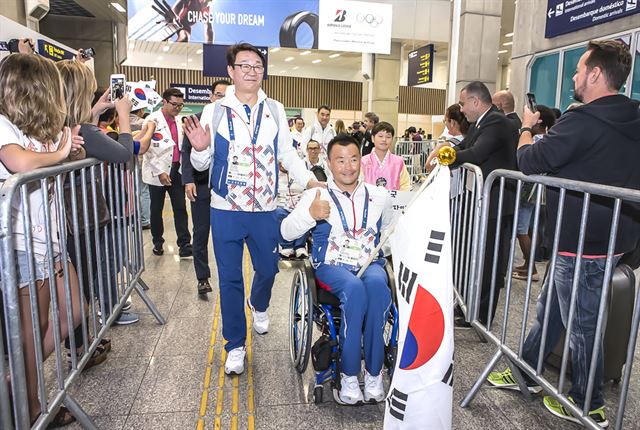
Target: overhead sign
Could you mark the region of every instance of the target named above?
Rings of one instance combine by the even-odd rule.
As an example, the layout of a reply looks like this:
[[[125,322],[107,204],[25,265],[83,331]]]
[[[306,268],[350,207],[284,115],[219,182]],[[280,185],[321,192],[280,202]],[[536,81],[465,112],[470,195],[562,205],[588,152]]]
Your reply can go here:
[[[320,2],[319,49],[372,53],[389,54],[391,47],[392,5],[388,4],[353,1],[324,0]]]
[[[68,50],[52,43],[46,40],[38,39],[38,52],[40,55],[55,61],[59,61],[65,59],[73,59],[76,54]]]
[[[433,82],[433,63],[434,45],[430,44],[410,52],[408,56],[408,86],[414,86]]]
[[[550,38],[614,20],[640,12],[640,0],[548,0],[548,6],[546,12],[546,19],[545,38]]]
[[[229,45],[203,45],[203,75],[209,77],[226,77],[228,76],[226,55]],[[261,51],[264,56],[266,61],[263,79],[266,80],[268,76],[267,72],[268,64],[268,48],[261,46],[256,46],[257,49]]]
[[[210,85],[195,85],[189,84],[171,83],[169,87],[179,89],[184,95],[184,103],[210,103],[211,87]]]
[[[247,42],[257,46],[333,50],[356,52],[389,54],[391,43],[392,5],[388,4],[333,0],[189,0],[128,0],[128,39],[152,41],[167,41],[230,45],[241,42]]]
[[[166,41],[225,44],[229,45],[241,42],[248,42],[256,45],[274,47],[317,48],[318,0],[217,0],[213,1],[201,0],[128,0],[128,31],[129,39],[156,41]]]

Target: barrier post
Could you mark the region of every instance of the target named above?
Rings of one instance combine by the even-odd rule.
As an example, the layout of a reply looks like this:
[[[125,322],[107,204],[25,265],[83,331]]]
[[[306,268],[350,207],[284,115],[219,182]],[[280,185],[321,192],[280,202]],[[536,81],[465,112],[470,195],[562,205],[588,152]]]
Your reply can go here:
[[[130,171],[124,164],[107,166],[106,171],[98,160],[86,159],[14,175],[5,180],[0,191],[0,260],[2,264],[2,292],[6,332],[0,334],[0,353],[4,353],[2,343],[7,338],[8,367],[0,364],[0,428],[45,429],[63,403],[70,410],[84,429],[97,429],[95,424],[69,392],[134,289],[162,325],[165,321],[142,287],[148,288],[141,277],[144,270],[143,246],[139,213],[138,187],[140,171],[136,161]],[[15,240],[16,233],[23,235],[25,248],[23,257],[29,280],[20,294],[29,294],[29,317],[33,333],[23,333],[20,306],[18,264]],[[44,228],[46,255],[38,255],[39,264],[46,264],[48,287],[36,286],[36,255],[32,230],[32,213],[33,209],[38,209]],[[40,415],[31,424],[27,371],[37,391]],[[44,362],[50,353],[55,369],[54,379],[49,381],[44,371]],[[34,365],[25,363],[25,347],[22,343],[33,340]],[[44,292],[50,295],[50,312],[40,308],[39,297]],[[108,214],[99,216],[98,200],[107,195]],[[21,230],[13,231],[17,210],[22,210],[18,225]],[[66,337],[69,344],[69,360],[61,344]],[[43,203],[37,208],[30,207],[33,196]],[[11,383],[11,391],[4,382],[8,371]],[[67,258],[72,251],[76,258],[75,265]],[[41,314],[52,317],[48,322],[40,320]],[[48,325],[47,336],[39,328]],[[102,322],[98,322],[98,312],[102,312]],[[87,184],[87,172],[91,178]]]
[[[517,181],[515,215],[519,210],[522,183],[535,184],[536,193],[531,250],[529,254],[524,304],[511,299],[514,282],[508,272],[501,327],[489,317],[486,325],[481,324],[478,314],[483,270],[492,270],[490,295],[496,294],[496,272],[498,239],[491,264],[481,264],[475,273],[472,326],[496,346],[496,351],[462,401],[461,407],[468,406],[500,359],[504,357],[509,365],[520,390],[526,397],[530,397],[527,383],[538,385],[563,406],[586,428],[599,429],[598,423],[590,416],[593,388],[603,383],[597,369],[599,356],[606,363],[606,353],[603,349],[603,341],[614,269],[619,257],[616,245],[619,236],[625,233],[619,230],[622,216],[633,219],[633,208],[640,204],[640,191],[545,176],[526,176],[519,172],[504,170],[495,170],[487,178],[483,188],[482,220],[478,238],[479,256],[485,253],[491,192],[493,186],[499,187],[497,212],[500,216],[504,204],[503,195],[507,181]],[[598,265],[598,276],[602,276],[598,299],[597,314],[592,321],[595,326],[593,334],[588,334],[584,341],[588,354],[583,403],[579,406],[570,399],[567,392],[571,337],[577,320],[578,296],[581,291],[581,279],[588,279],[591,275],[585,277],[583,264],[587,240],[589,212],[595,209],[611,218],[611,224],[606,233],[599,240],[604,244],[606,239],[606,254]],[[557,208],[551,258],[536,309],[536,321],[532,329],[528,330],[528,314],[533,305],[530,300],[535,264],[535,246],[539,239],[539,234],[543,187],[552,187],[558,193],[554,204]],[[614,428],[622,429],[640,323],[640,290],[635,289],[635,277],[625,276],[617,288],[634,289],[633,295],[635,302],[632,315],[628,315],[630,336],[626,347],[626,360]],[[577,232],[575,256],[561,254],[560,237],[567,226],[563,223],[569,194],[573,200],[574,218],[579,218],[579,225],[571,227]],[[561,334],[558,330],[561,317],[567,333],[561,351],[558,380],[543,376],[545,361]],[[516,250],[516,229],[514,225],[510,242],[508,269],[511,273]],[[560,315],[558,305],[551,304],[561,292],[567,302],[566,317]],[[569,270],[572,277],[558,278],[558,267],[562,255],[564,263],[563,273]],[[527,343],[533,329],[535,338]],[[564,282],[561,291],[556,283]],[[551,328],[552,312],[555,325]],[[618,273],[631,273],[628,269]],[[576,224],[577,219],[567,220]],[[522,305],[522,312],[515,311]]]

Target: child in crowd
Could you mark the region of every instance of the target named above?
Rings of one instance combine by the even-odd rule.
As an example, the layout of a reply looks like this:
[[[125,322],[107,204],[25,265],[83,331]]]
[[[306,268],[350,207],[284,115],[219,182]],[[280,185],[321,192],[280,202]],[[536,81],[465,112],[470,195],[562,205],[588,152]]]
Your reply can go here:
[[[19,303],[30,415],[32,422],[36,420],[40,412],[37,371],[36,348],[32,316],[32,310],[38,312],[43,360],[54,351],[54,325],[49,321],[51,294],[52,289],[58,298],[58,315],[62,339],[66,338],[69,332],[67,313],[72,312],[72,324],[76,327],[81,323],[81,299],[77,276],[74,267],[61,252],[58,228],[56,197],[51,184],[44,200],[43,191],[38,183],[31,183],[28,187],[30,234],[29,243],[19,194],[15,198],[12,209],[14,255],[16,266],[17,285],[0,284],[5,293],[9,289],[18,287]],[[3,182],[13,174],[27,172],[38,168],[57,164],[67,159],[73,147],[80,147],[82,140],[76,136],[79,127],[65,127],[60,139],[60,132],[64,127],[66,106],[60,74],[52,61],[30,54],[14,54],[4,59],[0,64],[0,177]],[[54,425],[63,425],[75,420],[66,408],[61,407],[54,420]],[[46,205],[50,210],[49,230],[53,255],[48,255],[48,239],[45,215]],[[71,299],[71,309],[65,303],[65,277],[68,282]],[[34,296],[30,295],[30,281],[35,281]],[[33,260],[29,261],[26,250],[33,250]],[[30,275],[30,264],[34,270],[34,279]],[[55,282],[55,286],[50,290],[49,282]],[[49,267],[50,258],[54,263],[54,268]],[[55,279],[50,279],[51,272],[55,273]]]
[[[364,182],[383,187],[390,190],[410,191],[411,183],[410,177],[402,157],[395,155],[390,152],[390,147],[393,141],[395,131],[392,125],[386,122],[379,122],[372,130],[374,149],[371,153],[363,157],[361,162],[362,166],[362,174],[364,178]]]

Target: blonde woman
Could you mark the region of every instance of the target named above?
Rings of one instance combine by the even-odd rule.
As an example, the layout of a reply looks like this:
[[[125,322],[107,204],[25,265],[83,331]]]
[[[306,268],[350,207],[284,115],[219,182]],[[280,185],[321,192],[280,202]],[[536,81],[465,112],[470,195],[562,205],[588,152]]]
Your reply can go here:
[[[12,215],[14,220],[13,235],[18,285],[0,284],[3,290],[19,287],[19,303],[30,415],[31,421],[35,421],[40,412],[38,392],[36,352],[31,312],[37,309],[39,319],[43,360],[54,351],[54,326],[49,322],[50,304],[50,282],[54,281],[59,307],[60,332],[63,338],[69,333],[67,314],[71,311],[73,326],[79,325],[81,320],[81,302],[77,276],[72,263],[65,264],[66,256],[61,255],[57,227],[54,189],[49,190],[48,200],[43,199],[42,189],[35,185],[28,191],[31,227],[31,244],[26,243],[23,209],[18,203],[13,206]],[[28,172],[38,168],[57,164],[67,159],[73,146],[71,128],[64,127],[66,103],[64,99],[60,75],[53,62],[32,54],[14,54],[4,59],[0,64],[0,165],[0,182],[15,173]],[[44,214],[45,205],[50,206],[52,247],[54,255],[48,256]],[[31,279],[27,254],[27,246],[32,247],[36,297],[30,296],[28,287]],[[63,425],[75,420],[65,407],[61,407],[53,423]],[[71,309],[65,305],[64,270],[70,283]],[[50,280],[49,257],[53,257],[56,280]],[[82,139],[75,139],[75,147],[79,144]]]
[[[97,86],[95,78],[90,68],[80,62],[69,60],[65,60],[55,63],[62,77],[67,108],[65,124],[71,127],[80,125],[80,134],[84,139],[84,149],[88,157],[93,157],[103,161],[119,163],[130,161],[133,155],[133,140],[130,127],[129,116],[132,105],[127,95],[114,101],[102,103],[100,107],[103,111],[99,112],[92,111],[92,102]],[[117,142],[102,133],[96,125],[92,124],[93,118],[114,106],[120,118],[119,136]]]
[[[339,120],[336,120],[334,129],[336,134],[347,133],[346,128],[344,123],[341,119],[337,119]]]
[[[80,61],[64,60],[56,63],[63,81],[67,109],[65,123],[70,126],[80,126],[80,133],[84,139],[84,150],[87,156],[111,163],[125,163],[133,158],[133,140],[130,127],[129,116],[132,105],[127,95],[112,102],[105,99],[103,103],[97,103],[92,110],[92,103],[97,86],[92,70]],[[86,250],[87,241],[92,252],[89,260],[86,253],[76,254],[73,230],[69,227],[67,240],[69,256],[76,267],[82,264],[82,284],[85,296],[89,298],[93,297],[89,275],[89,264],[93,275],[97,275],[97,257],[95,237],[95,228],[100,230],[99,237],[104,237],[104,229],[109,227],[110,221],[103,221],[96,227],[91,220],[89,232],[81,231],[79,236],[80,250]],[[120,132],[116,141],[101,131],[92,121],[94,117],[99,116],[104,110],[114,107],[120,117]],[[106,361],[106,353],[111,350],[111,340],[103,339],[84,368],[86,369]],[[112,303],[109,302],[109,294],[106,287],[108,279],[105,279],[105,288],[100,301],[104,304],[107,317],[111,314],[110,304],[116,305],[117,285],[111,272],[111,290]],[[75,329],[76,355],[80,358],[84,349],[82,325]],[[122,312],[116,322],[135,323],[140,319],[135,313]],[[81,179],[80,175],[76,175],[74,185],[79,196]],[[65,344],[68,351],[68,363],[72,362],[69,339]],[[105,198],[101,194],[95,198],[106,208]],[[103,257],[112,253],[102,248]],[[86,177],[86,183],[91,185],[91,177]],[[70,186],[69,177],[65,187]],[[67,209],[68,215],[71,209],[70,204]],[[111,263],[112,273],[115,266]],[[70,203],[70,198],[65,200]]]

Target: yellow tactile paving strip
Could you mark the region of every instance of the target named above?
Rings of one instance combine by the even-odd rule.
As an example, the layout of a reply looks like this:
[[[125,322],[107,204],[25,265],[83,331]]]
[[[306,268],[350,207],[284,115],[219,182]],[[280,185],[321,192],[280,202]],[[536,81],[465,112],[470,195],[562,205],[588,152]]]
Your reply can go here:
[[[219,296],[216,301],[207,362],[196,430],[213,429],[217,430],[226,429],[236,430],[240,428],[254,430],[255,426],[255,417],[253,371],[252,336],[252,322],[251,313],[248,307],[246,311],[247,329],[246,343],[247,347],[246,366],[245,370],[247,387],[246,394],[246,399],[242,398],[240,387],[240,376],[226,377],[224,370],[224,364],[226,357],[226,352],[223,347],[222,335],[218,337],[218,330],[221,323]],[[245,296],[249,297],[251,285],[251,265],[249,253],[245,246],[243,262],[243,274],[245,285]],[[215,403],[209,401],[209,395],[215,387],[210,383],[215,376],[216,349],[220,355],[218,368]],[[241,418],[240,409],[244,410],[242,404],[246,404],[247,423],[238,423]],[[213,416],[213,427],[207,420],[207,416]],[[224,385],[228,378],[231,380],[231,387]],[[223,414],[229,407],[230,399],[230,414]],[[214,412],[208,415],[208,411]]]
[[[247,306],[246,310],[247,328],[247,336],[246,340],[247,350],[247,396],[247,405],[248,419],[247,426],[248,430],[254,430],[255,426],[254,392],[253,377],[253,365],[252,342],[252,318],[250,309]],[[251,289],[251,273],[250,254],[245,246],[244,261],[244,270],[245,296],[249,298]]]
[[[216,300],[211,336],[210,345],[208,351],[207,369],[206,367],[202,396],[200,404],[199,417],[197,424],[197,430],[204,430],[205,426],[205,419],[204,419],[207,410],[208,396],[214,361],[217,331],[220,317],[220,301]]]

